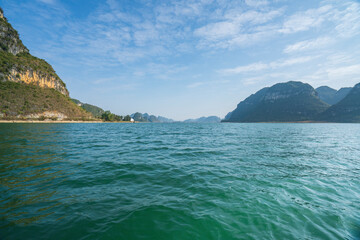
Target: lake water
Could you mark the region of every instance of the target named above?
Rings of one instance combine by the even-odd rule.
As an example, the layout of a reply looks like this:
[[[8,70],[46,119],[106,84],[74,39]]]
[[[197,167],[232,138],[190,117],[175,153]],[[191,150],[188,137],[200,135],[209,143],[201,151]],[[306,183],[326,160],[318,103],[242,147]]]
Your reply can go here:
[[[360,125],[352,124],[118,124],[89,124],[0,124],[0,239],[192,239],[360,239]]]

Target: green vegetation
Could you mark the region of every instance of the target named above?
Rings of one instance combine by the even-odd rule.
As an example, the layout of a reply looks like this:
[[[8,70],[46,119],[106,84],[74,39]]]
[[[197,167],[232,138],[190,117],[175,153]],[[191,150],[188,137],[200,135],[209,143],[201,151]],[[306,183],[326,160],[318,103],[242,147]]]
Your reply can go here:
[[[133,114],[132,115],[133,119],[138,122],[149,122],[147,118],[144,117],[142,113],[137,112]]]
[[[0,18],[0,74],[0,80],[4,80],[5,76],[9,75],[11,70],[14,70],[20,73],[28,71],[35,71],[38,75],[43,76],[51,76],[55,78],[61,85],[65,87],[65,83],[61,80],[54,70],[51,65],[46,62],[45,60],[35,57],[30,54],[28,49],[24,46],[20,38],[18,33],[5,18]],[[3,11],[0,7],[0,11],[3,15]],[[14,76],[18,78],[21,76],[19,75]]]
[[[71,99],[73,102],[85,110],[93,115],[94,117],[99,118],[103,115],[105,111],[101,108],[90,104],[84,103],[76,99]]]
[[[280,122],[303,121],[313,120],[320,113],[326,110],[330,106],[319,99],[315,90],[310,85],[299,82],[288,82],[286,83],[279,83],[269,88],[265,88],[252,95],[238,104],[237,108],[231,113],[227,115],[229,119],[225,119],[226,122]]]
[[[343,88],[338,91],[325,86],[319,88],[315,91],[310,85],[299,82],[278,83],[270,88],[264,88],[257,92],[238,104],[237,108],[234,111],[227,114],[223,122],[293,122],[306,121],[329,122],[337,122],[360,123],[360,83],[351,88]],[[331,106],[324,102],[335,103]]]
[[[51,88],[43,88],[34,85],[7,81],[5,82],[0,82],[0,111],[3,119],[17,119],[17,116],[24,117],[30,114],[38,114],[47,111],[53,111],[61,113],[67,116],[68,119],[75,120],[88,120],[92,119],[92,116],[84,110],[76,105],[70,98]]]
[[[330,105],[333,105],[339,102],[346,97],[351,90],[353,88],[346,87],[348,88],[341,88],[340,90],[336,91],[336,90],[326,86],[322,86],[318,88],[316,88],[316,90],[320,99],[324,102]]]
[[[3,34],[1,35],[0,48],[1,50],[6,52],[10,51],[9,47],[11,46],[13,49],[11,50],[15,50],[18,52],[29,52],[27,48],[23,45],[22,41],[20,40],[18,32],[12,27],[5,17],[4,18],[0,18],[0,27],[2,30]],[[1,14],[3,14],[3,10],[1,7],[0,10]]]
[[[130,121],[131,119],[131,117],[129,115],[125,116],[125,117],[114,114],[109,111],[105,111],[101,116],[101,119],[105,120],[103,121],[113,122]]]
[[[0,51],[0,72],[4,75],[8,75],[12,69],[14,69],[19,72],[24,72],[28,70],[36,71],[40,75],[49,75],[53,77],[59,81],[65,88],[66,84],[60,79],[50,64],[49,64],[44,60],[33,56],[28,53],[20,53],[16,55],[6,52]]]
[[[334,122],[338,122],[359,123],[360,121],[360,83],[356,85],[355,85],[347,95],[346,97],[345,97],[339,102],[335,104],[328,109],[317,117],[317,120],[321,121]]]

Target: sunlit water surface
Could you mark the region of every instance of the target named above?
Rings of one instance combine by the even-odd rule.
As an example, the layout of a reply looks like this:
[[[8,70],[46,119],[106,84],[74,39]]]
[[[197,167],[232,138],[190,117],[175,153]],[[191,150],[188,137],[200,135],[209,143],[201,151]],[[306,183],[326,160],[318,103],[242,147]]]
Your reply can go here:
[[[207,239],[360,239],[360,125],[351,124],[126,124],[0,124],[0,239]]]

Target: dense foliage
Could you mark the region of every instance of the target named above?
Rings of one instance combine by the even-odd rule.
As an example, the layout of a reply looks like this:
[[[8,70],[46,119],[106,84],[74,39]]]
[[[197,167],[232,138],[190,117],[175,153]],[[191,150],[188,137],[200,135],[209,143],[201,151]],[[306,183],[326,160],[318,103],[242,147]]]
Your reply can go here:
[[[105,111],[101,108],[94,105],[89,104],[85,103],[83,103],[80,101],[76,99],[71,99],[72,101],[85,110],[93,115],[94,117],[99,118],[103,115]]]
[[[306,121],[313,120],[320,113],[326,110],[330,106],[319,99],[315,90],[310,85],[299,82],[288,82],[286,83],[280,83],[268,88],[262,89],[238,104],[237,108],[233,111],[225,121],[232,122],[279,122],[302,121]]]
[[[0,42],[0,50],[7,52],[12,51],[10,50],[15,50],[18,52],[29,52],[29,51],[23,44],[19,37],[18,33],[11,25],[7,20],[6,17],[2,17],[4,18],[0,18],[0,26],[2,33],[0,36],[1,41]],[[4,14],[2,8],[0,8],[0,11],[2,15]]]
[[[3,117],[1,118],[12,119],[19,115],[24,116],[28,114],[41,113],[47,111],[56,111],[64,114],[71,119],[90,119],[91,115],[84,110],[78,107],[70,98],[51,88],[43,88],[33,85],[7,81],[5,82],[0,82],[0,112]]]
[[[65,84],[58,76],[50,64],[49,64],[44,60],[33,56],[28,53],[21,53],[16,56],[10,53],[6,52],[0,51],[0,72],[3,76],[9,74],[12,69],[16,70],[19,72],[23,72],[28,70],[32,71],[36,71],[38,74],[43,75],[51,76],[59,80],[62,85],[65,86]]]
[[[350,92],[352,88],[346,87],[348,88],[341,88],[340,90],[336,91],[336,90],[326,86],[323,86],[316,89],[316,90],[320,99],[326,103],[330,105],[333,105],[339,102],[346,97],[346,95]]]
[[[35,57],[30,54],[28,49],[24,46],[20,38],[18,33],[5,18],[0,18],[0,80],[4,80],[5,76],[9,74],[12,69],[18,72],[32,71],[36,71],[38,75],[51,76],[58,80],[61,85],[65,86],[65,85],[58,76],[50,64],[48,64],[45,60]],[[3,11],[0,7],[0,12],[3,13]]]
[[[137,122],[144,122],[159,123],[157,122],[165,123],[169,123],[174,122],[174,120],[164,117],[160,116],[150,115],[146,113],[143,114],[139,112],[137,112],[131,115],[131,117]]]
[[[360,83],[359,83],[352,88],[348,95],[339,102],[328,109],[317,117],[317,120],[321,121],[334,122],[350,122],[348,123],[354,122],[359,123],[360,121]]]
[[[102,119],[105,121],[113,122],[128,121],[126,122],[131,121],[131,117],[129,115],[125,116],[125,117],[114,114],[109,111],[105,111],[101,116],[101,120]]]

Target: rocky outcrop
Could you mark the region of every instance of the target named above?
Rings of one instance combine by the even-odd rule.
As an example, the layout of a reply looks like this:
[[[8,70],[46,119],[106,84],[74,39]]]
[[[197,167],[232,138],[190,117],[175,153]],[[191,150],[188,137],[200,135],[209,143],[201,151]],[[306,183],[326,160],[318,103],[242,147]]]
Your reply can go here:
[[[64,82],[58,76],[52,66],[44,60],[31,55],[20,39],[17,32],[11,25],[4,16],[2,9],[0,9],[0,114],[0,119],[11,120],[47,120],[88,120],[93,118],[93,116],[77,105],[69,98],[69,93]]]
[[[65,114],[54,111],[46,111],[42,113],[37,113],[29,114],[25,116],[18,115],[17,117],[19,118],[26,119],[35,119],[52,120],[56,120],[60,121],[69,118]]]
[[[22,82],[27,84],[31,84],[45,88],[45,87],[52,88],[67,96],[69,95],[68,91],[64,83],[58,76],[52,67],[44,60],[35,57],[30,54],[28,49],[23,44],[16,30],[11,25],[4,16],[2,9],[0,7],[0,77],[0,81],[5,81]]]
[[[29,51],[23,44],[19,37],[18,33],[11,25],[4,16],[3,10],[0,7],[0,40],[1,38],[0,45],[0,50],[3,51],[11,53],[14,55],[16,55],[20,53],[28,53]]]
[[[59,81],[56,77],[39,72],[31,70],[27,70],[20,72],[14,69],[13,68],[7,76],[6,76],[9,81],[19,82],[23,82],[23,83],[36,85],[42,87],[54,88],[55,89],[63,94],[67,96],[69,95],[68,91],[61,81]]]

